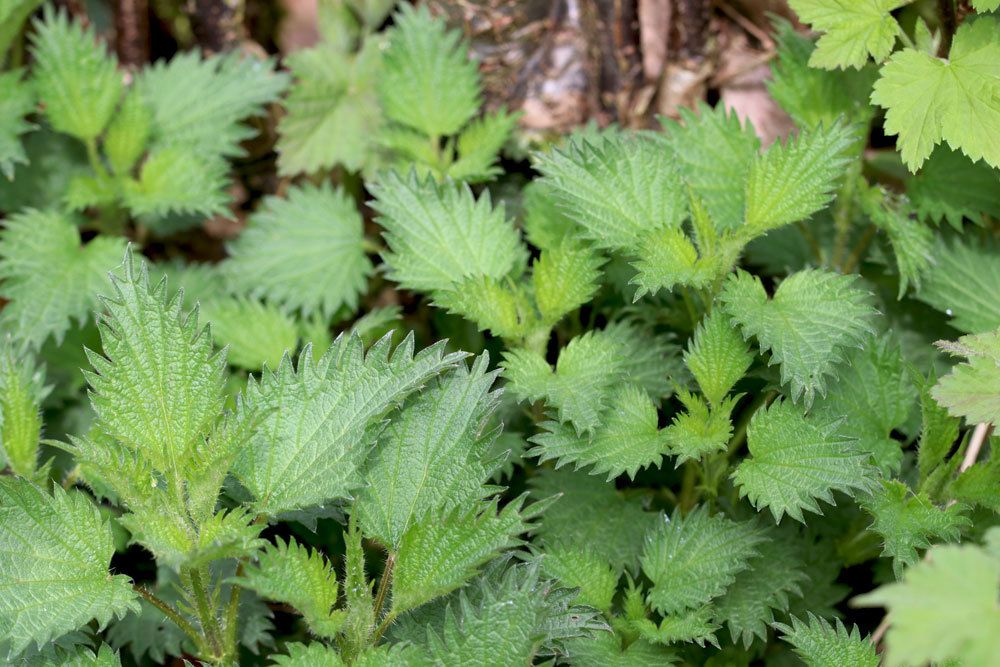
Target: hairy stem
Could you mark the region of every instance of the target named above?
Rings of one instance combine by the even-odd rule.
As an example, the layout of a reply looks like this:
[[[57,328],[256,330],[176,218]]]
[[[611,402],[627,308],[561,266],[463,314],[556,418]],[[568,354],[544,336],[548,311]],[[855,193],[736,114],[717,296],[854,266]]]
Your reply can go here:
[[[833,216],[835,235],[834,245],[831,259],[833,266],[840,266],[843,256],[846,251],[852,225],[854,202],[854,197],[859,178],[861,178],[861,160],[856,160],[851,166],[839,191],[834,205]]]
[[[150,604],[158,609],[190,638],[197,644],[202,644],[203,638],[194,626],[184,618],[172,607],[143,586],[133,583],[133,588],[137,594]]]
[[[224,620],[225,648],[227,655],[235,655],[237,648],[239,606],[241,593],[241,588],[238,584],[233,583],[231,589]],[[239,559],[235,573],[235,578],[240,578],[243,574],[247,558]]]
[[[844,263],[842,267],[842,272],[846,274],[854,273],[860,264],[869,246],[875,235],[876,229],[875,225],[870,225],[865,231]]]
[[[388,554],[383,571],[374,603],[374,618],[379,620],[392,579],[396,556],[393,552]]]
[[[224,656],[221,634],[218,619],[211,606],[208,592],[202,579],[201,573],[196,567],[188,571],[188,576],[199,620],[211,651],[216,659]]]

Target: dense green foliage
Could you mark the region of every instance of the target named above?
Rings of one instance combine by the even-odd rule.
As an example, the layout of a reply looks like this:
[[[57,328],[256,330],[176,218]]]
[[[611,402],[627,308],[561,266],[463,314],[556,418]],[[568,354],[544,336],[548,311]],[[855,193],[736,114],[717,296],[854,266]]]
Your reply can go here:
[[[721,106],[701,105],[654,130],[589,127],[545,144],[512,148],[518,114],[483,110],[482,81],[463,38],[425,8],[402,4],[383,31],[392,2],[369,2],[324,18],[321,43],[278,63],[249,56],[184,53],[125,75],[91,29],[38,2],[0,0],[0,57],[26,34],[27,66],[0,71],[0,329],[0,663],[22,665],[166,664],[175,658],[221,665],[788,665],[988,665],[1000,655],[1000,464],[991,431],[1000,414],[1000,25],[998,3],[980,0],[944,44],[945,28],[908,0],[791,0],[792,9],[820,35],[815,41],[778,21],[771,93],[799,127],[792,137],[763,147],[752,127]],[[163,257],[159,242],[232,210],[231,167],[275,107],[281,193],[262,197],[219,263]]]

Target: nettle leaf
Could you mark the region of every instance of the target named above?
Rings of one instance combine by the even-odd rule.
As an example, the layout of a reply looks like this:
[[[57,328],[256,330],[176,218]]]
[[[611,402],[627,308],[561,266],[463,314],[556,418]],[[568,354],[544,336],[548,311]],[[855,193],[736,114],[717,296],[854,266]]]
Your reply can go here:
[[[509,138],[517,123],[520,114],[507,113],[506,108],[499,111],[485,115],[471,122],[458,137],[456,146],[457,158],[447,169],[447,175],[452,178],[469,182],[477,182],[490,181],[504,172],[496,163],[499,153]]]
[[[18,476],[33,479],[37,468],[42,424],[41,402],[47,396],[50,388],[44,386],[44,368],[37,365],[34,357],[26,352],[16,353],[12,341],[5,341],[0,347],[0,469],[9,466],[11,471]]]
[[[856,133],[851,126],[839,121],[827,126],[803,131],[783,144],[776,142],[754,162],[748,173],[745,219],[747,233],[755,236],[788,224],[806,219],[829,203],[850,159],[846,151],[856,139]]]
[[[779,18],[776,22],[778,49],[778,56],[772,67],[772,76],[767,85],[769,93],[792,118],[800,128],[809,128],[821,125],[830,125],[842,117],[867,125],[875,113],[869,103],[871,88],[877,76],[877,68],[867,65],[858,70],[826,70],[808,66],[816,47],[814,41],[796,31],[790,22]]]
[[[792,646],[808,667],[840,667],[848,665],[855,667],[877,667],[880,663],[876,645],[867,638],[861,636],[857,626],[852,626],[850,632],[839,619],[832,623],[809,613],[806,623],[795,617],[791,617],[791,624],[775,624],[775,628],[782,633],[782,639]]]
[[[734,643],[741,642],[748,650],[755,639],[767,640],[768,627],[775,621],[775,612],[782,613],[788,610],[790,598],[798,597],[809,580],[804,568],[800,544],[779,531],[773,530],[768,532],[769,539],[757,547],[759,554],[749,561],[748,568],[739,573],[725,594],[714,602],[715,618],[725,622]]]
[[[529,480],[532,495],[538,499],[548,499],[560,493],[559,499],[546,508],[535,532],[543,545],[553,544],[585,549],[599,555],[613,566],[617,572],[637,567],[643,546],[643,536],[659,522],[659,514],[644,511],[640,499],[627,498],[600,478],[579,472],[540,469],[540,473]]]
[[[543,322],[551,325],[556,323],[565,315],[590,301],[600,286],[601,268],[605,260],[596,251],[580,243],[566,240],[561,243],[543,251],[532,266],[532,281],[535,299]]]
[[[384,113],[390,120],[417,130],[431,138],[456,134],[478,111],[480,104],[480,85],[477,67],[467,56],[467,47],[459,31],[448,30],[445,21],[433,18],[426,7],[415,8],[404,4],[394,16],[388,49],[384,53],[383,67],[376,84]]]
[[[930,548],[932,539],[954,542],[960,538],[962,530],[971,526],[971,521],[963,515],[967,508],[959,504],[953,504],[940,508],[932,504],[929,498],[923,493],[913,494],[907,486],[901,482],[884,480],[871,497],[860,503],[874,519],[871,529],[881,535],[884,541],[882,554],[893,558],[893,568],[896,578],[900,579],[904,569],[916,563],[920,557],[917,550]]]
[[[897,144],[905,164],[914,172],[921,167],[936,145],[945,140],[953,150],[959,150],[974,161],[983,160],[994,167],[1000,167],[1000,109],[996,108],[995,99],[1000,92],[1000,78],[997,64],[1000,60],[1000,18],[980,16],[976,19],[963,22],[956,32],[947,60],[909,48],[899,51],[882,68],[881,77],[874,87],[872,102],[886,109],[885,131],[890,135],[898,135]]]
[[[925,276],[917,297],[952,318],[948,323],[962,332],[976,334],[987,332],[1000,326],[1000,303],[991,296],[1000,293],[1000,262],[996,261],[996,250],[989,244],[977,245],[970,239],[955,239],[950,244],[942,240],[936,246],[933,252],[935,262]]]
[[[80,645],[63,647],[56,645],[50,646],[38,654],[24,660],[22,663],[34,667],[121,667],[121,660],[117,652],[104,643],[100,643],[96,650],[89,647]]]
[[[409,289],[427,292],[450,289],[465,277],[483,276],[499,280],[523,268],[527,254],[516,229],[506,217],[502,205],[493,208],[487,191],[477,199],[467,185],[448,182],[440,185],[430,178],[422,180],[412,170],[406,178],[390,171],[377,182],[369,186],[376,199],[370,204],[379,214],[378,220],[390,249],[383,257],[388,267],[389,277]]]
[[[272,305],[245,298],[216,298],[205,304],[204,312],[207,320],[212,321],[212,337],[218,345],[227,347],[227,359],[230,364],[250,370],[259,370],[265,366],[276,369],[284,354],[294,352],[299,340],[299,326],[295,320]]]
[[[320,637],[333,638],[342,626],[346,615],[346,611],[333,609],[337,602],[338,590],[336,575],[332,566],[322,554],[299,544],[292,538],[287,543],[278,538],[276,544],[268,545],[259,555],[257,561],[245,567],[242,575],[234,579],[234,583],[252,590],[262,597],[290,605],[300,612],[311,632]]]
[[[982,161],[974,162],[960,152],[944,144],[936,148],[918,173],[907,182],[907,193],[921,218],[938,223],[944,220],[960,231],[964,219],[968,218],[979,224],[984,224],[984,216],[1000,217],[1000,170]]]
[[[522,223],[525,235],[532,245],[544,250],[557,247],[562,243],[573,238],[576,232],[576,224],[563,210],[557,201],[554,189],[541,179],[535,179],[526,184],[521,193]]]
[[[747,443],[750,454],[735,469],[731,477],[739,488],[741,497],[747,497],[758,510],[768,507],[777,523],[785,513],[804,524],[803,510],[822,514],[817,499],[834,505],[833,490],[852,495],[872,489],[875,471],[868,463],[869,454],[858,449],[855,442],[838,435],[839,422],[804,416],[801,409],[787,401],[780,401],[753,414],[747,432]]]
[[[230,257],[223,263],[223,271],[232,290],[257,298],[262,298],[285,309],[299,311],[308,316],[318,312],[328,318],[343,306],[356,310],[359,294],[365,290],[372,266],[364,251],[363,220],[348,193],[325,184],[320,186],[293,186],[285,197],[269,197],[249,219],[247,229],[227,247]]]
[[[214,352],[210,335],[198,322],[197,312],[186,313],[178,293],[168,296],[166,281],[151,285],[145,263],[136,268],[136,260],[128,254],[121,275],[113,277],[114,295],[102,299],[106,312],[99,315],[98,323],[101,333],[102,353],[89,352],[88,356],[95,371],[84,373],[92,389],[91,401],[103,433],[138,451],[159,470],[176,476],[184,463],[190,460],[205,435],[222,412],[225,359]]]
[[[211,155],[205,156],[187,147],[167,146],[156,150],[143,162],[138,179],[126,181],[122,197],[125,204],[136,216],[164,217],[172,214],[209,215],[230,215],[227,206],[230,198],[224,191],[228,181],[228,163]]]
[[[288,75],[275,71],[275,61],[263,61],[236,53],[203,57],[195,50],[176,55],[169,63],[161,60],[146,68],[136,77],[135,86],[153,115],[151,142],[153,149],[171,146],[187,148],[202,156],[220,155],[230,157],[244,154],[239,143],[256,135],[256,130],[239,122],[247,118],[261,115],[269,103],[277,99],[288,85]]]
[[[536,503],[524,509],[524,495],[498,510],[497,501],[467,503],[451,511],[439,513],[411,526],[404,535],[399,546],[392,582],[392,608],[394,613],[400,613],[414,608],[457,589],[477,574],[480,567],[500,552],[521,545],[522,541],[519,536],[531,528],[530,521],[541,512],[545,503]]]
[[[107,129],[102,144],[103,151],[113,172],[118,175],[128,174],[145,150],[151,129],[152,113],[142,98],[141,94],[133,88],[124,97],[121,105]]]
[[[123,575],[110,575],[108,570],[114,549],[111,528],[85,494],[77,492],[65,492],[57,484],[52,496],[28,481],[9,477],[0,477],[0,632],[0,655],[14,657],[33,643],[41,646],[94,620],[102,627],[113,618],[138,609],[130,579]]]
[[[309,644],[291,643],[285,646],[287,653],[270,656],[273,665],[284,667],[344,667],[345,664],[335,649],[326,646],[319,642],[313,642]]]
[[[898,470],[902,459],[901,443],[891,437],[892,430],[903,427],[917,402],[917,394],[904,367],[904,362],[899,344],[889,335],[868,340],[862,348],[851,351],[839,372],[838,378],[829,385],[826,396],[814,402],[812,415],[831,421],[843,420],[837,428],[839,435],[856,440],[857,449],[871,454],[877,466],[884,471]]]
[[[939,341],[937,345],[953,356],[967,357],[967,361],[956,365],[949,374],[942,377],[931,390],[931,396],[954,416],[963,417],[971,423],[1000,421],[1000,330],[984,334],[963,336],[956,342]]]
[[[816,394],[825,392],[827,374],[832,376],[834,367],[842,361],[847,348],[861,345],[866,335],[872,332],[871,321],[876,312],[869,304],[869,294],[854,286],[857,277],[837,274],[816,269],[806,269],[792,274],[782,282],[769,300],[760,279],[740,270],[728,279],[719,297],[731,318],[740,325],[745,337],[756,336],[762,351],[771,351],[771,362],[781,365],[781,381],[790,385],[793,401],[802,398],[808,407]]]
[[[342,164],[349,170],[358,171],[369,163],[374,146],[375,135],[381,122],[376,85],[382,62],[381,45],[377,39],[366,40],[358,54],[346,55],[334,47],[323,45],[293,52],[285,60],[296,80],[284,102],[286,113],[278,123],[279,138],[277,144],[279,174],[286,175],[313,173]]]
[[[7,179],[14,180],[14,169],[17,164],[28,164],[28,158],[21,140],[21,136],[35,127],[24,118],[34,109],[36,103],[34,89],[22,79],[24,73],[20,70],[13,70],[8,72],[0,73],[0,170]]]
[[[576,468],[592,466],[588,472],[597,475],[606,474],[608,481],[624,473],[633,479],[639,470],[651,466],[658,466],[666,449],[666,436],[658,427],[658,417],[655,403],[642,389],[633,384],[623,383],[610,390],[606,415],[591,435],[580,434],[571,426],[555,421],[547,421],[540,424],[546,431],[528,439],[536,445],[526,454],[539,457],[539,461],[556,460],[557,467],[573,462]]]
[[[746,204],[746,182],[751,165],[758,155],[760,141],[750,123],[742,123],[735,112],[720,104],[713,108],[700,103],[696,112],[685,108],[679,109],[681,122],[661,118],[666,133],[666,140],[673,152],[685,182],[703,203],[711,220],[719,229],[734,230],[743,224]]]
[[[35,20],[31,40],[34,63],[32,71],[33,81],[39,98],[45,108],[46,117],[53,128],[82,140],[92,142],[100,135],[111,119],[124,90],[122,73],[118,71],[116,58],[98,43],[92,28],[84,28],[80,22],[70,20],[67,13],[47,7],[41,20]]]
[[[653,643],[666,645],[684,642],[693,642],[703,647],[707,641],[718,648],[719,644],[715,634],[721,626],[713,620],[714,609],[707,605],[696,610],[685,612],[681,615],[664,617],[658,625],[649,619],[644,618],[632,621],[630,626],[644,639]]]
[[[615,340],[604,331],[586,333],[573,339],[560,352],[555,369],[551,368],[542,355],[521,348],[504,353],[504,374],[509,382],[510,391],[521,400],[545,400],[547,404],[556,409],[559,421],[570,421],[579,433],[594,433],[606,408],[610,391],[619,378],[624,362],[621,348]]]
[[[885,606],[892,619],[886,638],[885,664],[890,667],[930,663],[943,663],[953,659],[962,664],[989,664],[1000,651],[1000,611],[996,604],[1000,579],[1000,561],[996,549],[998,534],[995,528],[987,532],[987,548],[975,546],[941,546],[931,549],[928,557],[907,570],[901,582],[883,586],[855,600],[861,606]]]
[[[684,406],[686,411],[676,414],[671,423],[663,432],[671,454],[677,457],[675,468],[688,460],[698,460],[707,455],[726,449],[734,431],[731,416],[740,396],[723,399],[718,405],[711,407],[699,397],[684,390],[678,390],[677,397]]]
[[[99,237],[82,246],[79,232],[73,220],[55,211],[28,210],[5,219],[5,227],[0,234],[0,275],[3,279],[0,295],[9,301],[0,315],[0,322],[20,339],[38,348],[50,335],[60,343],[73,322],[82,322],[97,304],[97,294],[106,290],[108,285],[107,272],[121,263],[124,244],[120,238]]]
[[[574,594],[550,581],[541,579],[537,563],[512,566],[498,575],[485,576],[473,585],[463,590],[445,609],[441,621],[427,627],[426,647],[428,664],[458,665],[474,667],[527,664],[541,656],[564,654],[564,642],[589,635],[592,626],[607,627],[592,622],[593,611],[572,605]],[[422,664],[416,661],[405,664]]]
[[[880,62],[889,56],[902,29],[890,13],[911,0],[858,0],[854,2],[845,2],[841,0],[790,0],[790,5],[802,21],[811,24],[814,29],[825,33],[819,40],[809,63],[813,67],[828,69],[852,67],[860,68],[867,63],[869,56]]]
[[[252,383],[246,392],[252,399],[274,408],[236,459],[232,472],[254,496],[256,511],[271,515],[319,504],[331,499],[347,497],[362,484],[361,467],[382,428],[385,415],[431,378],[457,365],[465,353],[446,353],[441,343],[415,354],[412,334],[392,351],[391,333],[374,344],[366,355],[360,337],[342,335],[318,361],[313,361],[311,349],[304,349],[295,367],[287,356],[275,371],[266,371],[260,383]]]
[[[453,285],[451,289],[437,291],[434,295],[434,305],[474,322],[480,330],[490,330],[495,335],[511,340],[516,340],[528,333],[533,322],[533,306],[527,293],[518,285],[512,285],[510,281],[499,281],[487,276],[468,277]]]
[[[536,167],[543,175],[542,183],[546,184],[567,215],[578,225],[582,234],[600,248],[621,250],[636,247],[645,236],[663,228],[679,228],[687,213],[687,197],[670,151],[662,142],[643,134],[623,134],[594,143],[585,140],[571,141],[567,147],[537,156]]]
[[[565,586],[565,587],[579,590],[575,602],[592,607],[606,613],[610,612],[620,576],[619,572],[598,553],[582,546],[571,546],[554,543],[547,543],[543,551],[538,554],[541,571],[545,576],[553,578]]]
[[[972,5],[976,10],[978,12],[986,12],[995,11],[1000,8],[1000,0],[972,0]]]
[[[684,362],[694,377],[704,395],[713,406],[718,406],[747,371],[754,359],[744,339],[734,327],[724,312],[716,310],[702,319],[695,331],[684,355]]]
[[[891,196],[881,188],[871,188],[868,193],[863,194],[861,198],[861,206],[874,225],[887,234],[895,258],[899,281],[898,299],[906,294],[908,286],[912,283],[917,290],[921,288],[923,276],[934,264],[933,250],[935,243],[935,236],[931,228],[911,215],[911,207],[903,200]]]
[[[0,6],[0,59],[4,59],[11,45],[20,33],[26,21],[37,8],[42,4],[42,0],[5,0]]]
[[[653,584],[647,596],[648,603],[661,614],[672,614],[699,607],[722,595],[734,581],[737,574],[748,567],[750,559],[758,554],[758,546],[768,538],[754,521],[733,521],[721,515],[710,515],[705,506],[700,506],[684,517],[678,511],[668,520],[665,516],[657,529],[647,533],[641,562],[643,571]]]
[[[917,453],[917,460],[919,475],[919,488],[923,489],[932,476],[938,476],[948,454],[958,439],[960,428],[960,419],[950,416],[947,409],[934,400],[931,394],[931,389],[936,383],[936,375],[932,373],[928,378],[916,377],[919,388],[921,427]]]
[[[489,450],[498,432],[486,426],[497,407],[500,395],[491,389],[498,372],[487,372],[488,355],[477,358],[470,371],[463,365],[414,397],[378,438],[377,448],[365,473],[365,488],[356,503],[360,524],[366,536],[378,539],[390,551],[396,551],[408,529],[415,524],[429,519],[428,514],[451,510],[487,495],[488,491],[482,484],[493,474],[496,463],[489,461]]]

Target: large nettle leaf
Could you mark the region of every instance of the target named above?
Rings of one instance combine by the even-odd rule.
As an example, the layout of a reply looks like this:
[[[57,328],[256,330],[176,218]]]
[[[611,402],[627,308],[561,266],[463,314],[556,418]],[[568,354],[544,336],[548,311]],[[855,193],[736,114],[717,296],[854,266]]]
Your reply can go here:
[[[65,492],[57,486],[52,495],[28,481],[0,476],[0,630],[0,656],[13,657],[33,643],[41,646],[65,633],[75,630],[95,619],[101,627],[130,610],[139,611],[129,577],[109,574],[108,568],[114,548],[110,526],[84,493]]]

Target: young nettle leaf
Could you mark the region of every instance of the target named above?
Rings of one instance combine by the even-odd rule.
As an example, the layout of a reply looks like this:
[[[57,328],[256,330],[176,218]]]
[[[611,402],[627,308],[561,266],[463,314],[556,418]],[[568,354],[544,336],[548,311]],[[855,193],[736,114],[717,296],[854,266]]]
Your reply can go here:
[[[713,108],[701,103],[695,112],[684,108],[680,109],[681,122],[660,119],[667,133],[665,137],[677,160],[684,180],[704,206],[712,222],[721,230],[734,230],[743,224],[746,205],[746,193],[745,186],[750,168],[760,149],[760,141],[749,122],[743,124],[736,114],[721,104]]]
[[[685,364],[695,378],[703,394],[711,405],[719,406],[735,385],[745,374],[753,361],[753,357],[744,339],[734,327],[724,312],[716,310],[705,317],[697,327],[684,355]]]
[[[853,67],[860,68],[867,63],[869,56],[880,62],[888,58],[902,30],[890,12],[904,5],[908,4],[911,0],[860,0],[846,4],[840,0],[790,0],[790,5],[802,21],[811,24],[814,29],[825,33],[820,39],[809,63],[813,67],[828,69]]]
[[[288,604],[301,612],[310,631],[319,637],[334,638],[344,623],[347,611],[334,609],[338,596],[337,578],[332,566],[323,555],[304,546],[291,539],[286,543],[279,539],[276,544],[270,545],[261,552],[256,563],[250,565],[232,582],[248,588],[265,598]]]
[[[44,369],[37,366],[34,358],[28,353],[15,354],[12,342],[7,340],[0,349],[0,469],[7,467],[16,475],[29,479],[34,479],[38,463],[38,454],[42,427],[41,402],[49,392],[49,388],[44,386]]]
[[[733,521],[720,514],[711,515],[704,505],[683,516],[677,510],[669,519],[664,515],[658,528],[647,533],[641,562],[643,571],[653,584],[647,596],[647,601],[652,608],[665,615],[697,608],[724,594],[733,583],[737,574],[747,568],[751,559],[758,554],[758,546],[768,538],[755,521]]]
[[[537,167],[544,176],[543,180],[565,212],[579,227],[582,234],[600,248],[619,250],[636,247],[642,240],[658,230],[679,228],[687,214],[687,197],[670,151],[663,142],[644,134],[605,137],[594,144],[584,138],[571,142],[566,148],[537,156]]]
[[[989,15],[962,23],[956,32],[947,61],[910,48],[899,51],[882,68],[881,77],[874,87],[872,102],[886,109],[885,133],[898,136],[897,144],[904,162],[911,171],[919,169],[939,143],[945,140],[952,149],[961,151],[973,161],[983,160],[994,167],[1000,168],[1000,111],[996,108],[995,99],[1000,92],[1000,81],[992,64],[1000,61],[1000,20]]]
[[[186,214],[206,216],[226,214],[229,199],[224,190],[227,181],[228,165],[224,160],[216,158],[208,159],[186,148],[178,146],[169,146],[154,150],[143,163],[137,180],[130,180],[125,183],[122,195],[123,202],[135,215],[162,218],[172,214]],[[98,205],[108,203],[99,200]]]
[[[459,31],[448,31],[444,22],[433,19],[426,7],[415,8],[404,3],[394,18],[394,28],[390,33],[389,47],[384,54],[384,63],[377,84],[384,114],[392,121],[414,129],[429,137],[440,137],[456,134],[478,111],[480,104],[480,84],[476,65],[468,59],[466,46]]]
[[[14,176],[14,169],[17,164],[28,164],[28,158],[21,141],[21,136],[35,127],[24,118],[35,107],[35,95],[33,89],[23,81],[24,73],[20,70],[14,70],[0,74],[0,171],[10,181]],[[2,58],[2,49],[0,49],[0,58]]]
[[[448,166],[447,175],[452,178],[469,182],[480,182],[492,180],[504,172],[496,163],[498,156],[516,126],[520,114],[512,114],[501,108],[498,112],[486,114],[468,124],[458,137],[456,145],[457,158]]]
[[[990,296],[1000,291],[1000,262],[995,261],[996,247],[991,244],[977,244],[971,239],[955,239],[950,243],[940,240],[932,252],[935,261],[925,276],[917,297],[952,318],[949,322],[953,327],[965,333],[978,334],[987,332],[1000,326],[1000,304]]]
[[[901,582],[886,585],[856,599],[857,604],[868,606],[886,606],[892,622],[886,635],[887,650],[885,663],[891,667],[928,663],[941,663],[953,660],[966,664],[989,664],[1000,651],[1000,612],[996,605],[1000,575],[1000,557],[997,552],[998,536],[997,529],[993,528],[986,533],[986,546],[941,546],[933,548],[926,559],[908,569]]]
[[[491,461],[488,455],[497,431],[486,427],[499,402],[499,392],[490,390],[498,372],[487,372],[488,356],[477,358],[470,370],[461,365],[458,369],[434,383],[412,399],[379,437],[376,449],[365,473],[366,485],[356,504],[360,524],[367,536],[378,539],[390,552],[397,550],[406,533],[413,525],[424,522],[436,513],[452,510],[488,495],[491,489],[483,486],[493,473],[499,461]]]
[[[67,13],[46,7],[42,20],[36,20],[31,37],[32,51],[35,62],[32,72],[34,85],[40,100],[44,105],[46,117],[53,128],[88,143],[94,149],[96,140],[108,125],[123,94],[124,88],[122,73],[118,71],[116,58],[97,42],[93,29],[83,27],[81,23],[69,19]]]
[[[434,376],[454,367],[465,355],[461,353],[446,353],[441,343],[414,354],[414,341],[410,335],[393,351],[390,334],[380,340],[366,353],[359,337],[342,335],[317,362],[307,346],[294,365],[287,356],[275,371],[266,371],[260,383],[251,383],[247,391],[252,400],[272,408],[270,413],[234,461],[233,473],[253,495],[255,511],[270,515],[316,505],[332,499],[348,497],[363,484],[362,466],[383,427],[383,417]]]
[[[801,409],[788,401],[780,401],[755,413],[747,430],[747,443],[750,455],[735,468],[732,478],[739,489],[741,497],[747,497],[757,509],[769,508],[777,523],[785,513],[804,524],[803,510],[822,514],[817,499],[834,505],[833,491],[839,491],[852,496],[871,489],[875,472],[868,462],[870,456],[858,448],[855,442],[838,435],[839,422],[804,416]]]
[[[34,11],[42,4],[42,0],[9,0],[0,5],[0,61],[5,58],[9,49],[23,28],[24,24]]]
[[[275,61],[241,57],[238,53],[203,57],[196,52],[185,52],[168,61],[159,61],[142,71],[134,84],[153,115],[150,143],[154,149],[172,146],[185,148],[204,156],[219,155],[229,157],[244,154],[239,143],[256,135],[256,131],[240,121],[263,114],[267,105],[279,97],[288,85],[288,75],[275,71]]]
[[[948,542],[958,541],[962,530],[971,526],[971,521],[963,515],[967,508],[959,504],[950,504],[942,508],[933,505],[925,494],[912,494],[907,486],[901,482],[883,480],[881,487],[876,489],[871,498],[862,501],[862,505],[873,517],[872,529],[884,538],[883,555],[893,557],[893,571],[898,580],[905,569],[919,560],[917,549],[928,549],[932,539]]]
[[[66,492],[56,486],[52,495],[26,480],[0,476],[0,591],[0,656],[11,660],[32,643],[41,646],[94,620],[103,628],[112,618],[122,616],[129,610],[138,611],[136,595],[127,576],[109,574],[108,568],[114,549],[110,527],[89,499],[80,492]]]
[[[388,171],[377,183],[370,186],[375,198],[371,205],[379,214],[378,222],[385,230],[384,235],[390,250],[384,256],[390,278],[407,288],[431,293],[449,290],[465,277],[485,277],[497,280],[520,273],[525,264],[527,254],[516,229],[506,217],[502,205],[494,207],[487,192],[476,199],[468,186],[451,183],[437,184],[430,178],[422,179],[412,172],[406,177]]]
[[[376,90],[376,82],[381,71],[382,58],[380,41],[369,38],[355,55],[346,55],[336,46],[322,45],[292,53],[285,60],[296,80],[284,102],[286,114],[279,122],[278,165],[280,174],[314,173],[341,164],[351,171],[357,171],[370,164],[381,117]]]
[[[364,251],[363,222],[356,206],[346,192],[324,185],[292,187],[285,198],[268,197],[257,211],[250,217],[248,227],[228,248],[230,256],[221,267],[232,290],[253,297],[260,298],[288,310],[300,311],[307,316],[317,313],[328,318],[345,306],[352,310],[357,307],[359,295],[365,288],[372,266]]]
[[[931,396],[954,416],[963,417],[971,423],[1000,421],[1000,330],[984,334],[963,336],[957,342],[939,341],[938,346],[953,356],[966,357],[967,361],[958,364],[931,389]]]
[[[132,89],[125,96],[117,113],[111,122],[104,137],[103,148],[112,171],[118,175],[127,175],[142,155],[146,147],[152,125],[152,113],[137,90]]]
[[[629,383],[623,383],[609,390],[606,415],[591,435],[579,434],[572,426],[556,421],[546,421],[539,425],[547,430],[529,439],[536,446],[527,452],[529,456],[538,456],[540,462],[555,460],[558,467],[572,462],[576,468],[589,467],[590,474],[600,475],[606,474],[609,481],[623,473],[634,478],[638,471],[649,466],[658,466],[666,449],[667,435],[658,428],[656,405],[640,387]]]
[[[756,336],[762,351],[771,351],[771,362],[780,364],[782,382],[790,385],[793,401],[803,397],[805,405],[810,406],[816,393],[824,393],[828,376],[833,374],[836,365],[842,362],[848,347],[862,345],[866,335],[872,332],[870,323],[876,311],[869,305],[869,294],[853,285],[857,278],[808,268],[793,274],[783,281],[769,300],[760,279],[742,271],[729,278],[720,295],[725,311],[741,328],[745,337]]]
[[[856,139],[854,129],[840,121],[827,126],[803,131],[783,144],[776,142],[754,162],[748,173],[745,216],[745,232],[753,237],[785,225],[806,219],[823,208],[830,202],[837,183],[842,177],[849,162],[846,151]]]
[[[658,625],[649,619],[639,619],[631,622],[632,627],[637,631],[640,637],[652,643],[668,645],[677,643],[688,642],[696,643],[700,646],[704,646],[706,642],[719,648],[719,642],[715,635],[721,626],[712,620],[714,612],[712,607],[707,605],[696,610],[684,612],[679,615],[665,617]]]
[[[535,298],[542,321],[549,326],[554,325],[567,314],[591,300],[600,285],[601,267],[604,263],[604,258],[588,246],[568,239],[559,244],[543,251],[532,266],[532,282]]]
[[[9,301],[0,315],[0,323],[19,339],[37,348],[50,336],[60,343],[74,321],[81,322],[97,304],[97,294],[108,291],[107,272],[120,263],[124,246],[121,240],[111,237],[99,237],[82,246],[79,231],[73,219],[53,211],[28,210],[4,220],[5,227],[0,234],[0,275],[3,279],[0,294]]]
[[[935,240],[933,232],[927,225],[912,216],[911,208],[905,201],[890,196],[882,188],[872,188],[860,196],[862,208],[876,226],[888,236],[896,261],[896,266],[899,276],[899,287],[898,298],[902,298],[906,293],[908,285],[912,283],[917,292],[921,288],[923,276],[931,269],[935,262],[933,251]]]
[[[734,431],[731,416],[740,396],[725,398],[717,405],[710,407],[699,397],[679,388],[677,396],[686,410],[675,415],[671,423],[663,432],[671,454],[677,457],[675,468],[688,460],[700,460],[705,456],[726,449]]]
[[[551,368],[542,355],[527,350],[516,349],[504,354],[504,374],[509,382],[510,391],[519,399],[535,401],[544,399],[548,405],[556,409],[559,421],[569,421],[579,433],[591,433],[599,426],[601,416],[607,407],[611,389],[622,374],[625,360],[618,342],[606,332],[590,332],[572,340],[560,353],[555,369]]]
[[[862,638],[857,627],[853,625],[850,632],[838,618],[834,624],[810,614],[806,623],[793,616],[790,625],[782,623],[774,625],[782,634],[782,639],[793,646],[794,650],[808,667],[838,667],[849,665],[856,667],[877,667],[880,663],[876,645],[866,637]]]

